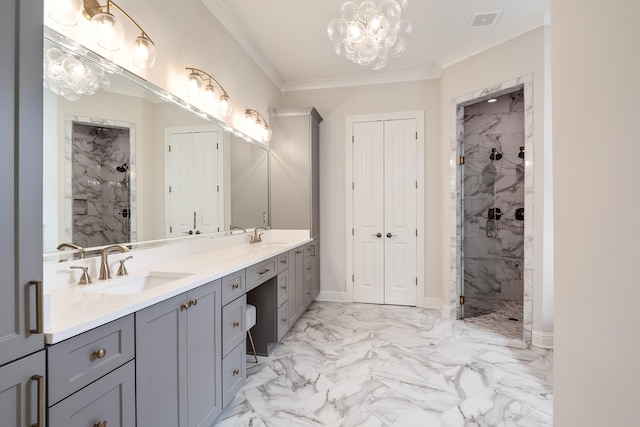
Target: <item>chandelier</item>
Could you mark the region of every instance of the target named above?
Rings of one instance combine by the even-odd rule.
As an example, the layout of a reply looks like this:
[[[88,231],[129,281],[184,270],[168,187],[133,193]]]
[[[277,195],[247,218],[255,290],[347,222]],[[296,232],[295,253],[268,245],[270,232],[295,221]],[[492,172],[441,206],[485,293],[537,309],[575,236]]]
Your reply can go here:
[[[101,67],[80,60],[74,55],[68,52],[64,52],[57,48],[53,47],[45,50],[44,55],[44,70],[43,83],[45,88],[48,88],[56,94],[62,96],[70,101],[75,101],[80,99],[84,95],[91,95],[100,89],[104,90],[110,88],[110,80]]]
[[[369,66],[375,70],[380,70],[386,65],[390,56],[398,56],[406,51],[406,38],[412,31],[412,26],[410,22],[402,17],[408,6],[407,0],[383,0],[378,4],[371,0],[364,0],[359,5],[354,1],[346,1],[341,8],[341,17],[333,20],[329,23],[327,30],[329,38],[334,44],[336,55],[343,55],[348,59],[363,66]]]

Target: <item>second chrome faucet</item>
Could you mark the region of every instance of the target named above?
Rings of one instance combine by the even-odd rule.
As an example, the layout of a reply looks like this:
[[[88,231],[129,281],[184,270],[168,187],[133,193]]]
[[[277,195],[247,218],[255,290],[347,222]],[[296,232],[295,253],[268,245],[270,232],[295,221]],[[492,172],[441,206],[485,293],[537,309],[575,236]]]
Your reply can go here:
[[[129,250],[126,246],[122,245],[112,245],[106,247],[102,249],[101,254],[101,258],[99,278],[101,280],[106,280],[111,278],[111,271],[108,260],[108,255],[112,252],[129,252]]]

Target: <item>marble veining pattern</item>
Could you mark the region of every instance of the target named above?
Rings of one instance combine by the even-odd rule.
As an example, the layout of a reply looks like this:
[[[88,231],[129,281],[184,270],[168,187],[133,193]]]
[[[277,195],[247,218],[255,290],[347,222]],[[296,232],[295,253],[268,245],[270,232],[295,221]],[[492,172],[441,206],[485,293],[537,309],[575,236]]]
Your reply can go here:
[[[446,319],[435,311],[411,307],[315,302],[296,323],[270,357],[259,357],[259,364],[247,363],[248,375],[247,382],[218,420],[216,426],[528,426],[552,426],[552,351],[531,347],[522,341],[522,332],[511,329],[497,313],[466,321]],[[509,309],[517,311],[519,307],[505,307],[504,317],[512,314]]]
[[[94,242],[92,236],[98,236],[106,233],[108,242],[125,242],[137,240],[137,226],[136,151],[136,127],[133,123],[81,116],[67,115],[65,119],[64,174],[64,242],[75,242],[85,247],[103,245],[102,241]],[[98,225],[82,220],[74,224],[74,212],[90,212],[95,216],[102,208],[94,203],[89,203],[90,200],[98,200],[98,187],[107,187],[106,197],[111,197],[114,202],[120,192],[118,187],[122,186],[122,174],[110,173],[103,177],[100,171],[96,170],[89,160],[87,153],[74,153],[78,149],[86,148],[93,138],[88,139],[78,134],[74,139],[74,124],[124,129],[128,129],[128,153],[124,152],[121,146],[122,141],[117,141],[113,148],[105,155],[110,166],[122,165],[128,156],[127,165],[129,169],[127,180],[127,187],[129,191],[128,204],[129,214],[128,218],[129,236],[124,240],[113,237],[114,231],[120,228],[118,224],[110,222]],[[90,176],[80,176],[85,182],[81,189],[72,184],[78,181],[77,162],[75,176],[73,165],[79,158]],[[107,206],[117,208],[115,203],[108,202]],[[74,236],[74,228],[81,232]],[[122,201],[120,208],[123,208],[126,203]],[[74,205],[74,198],[80,199]],[[81,200],[87,200],[86,207]],[[76,197],[80,189],[81,197]],[[75,241],[78,236],[82,242]],[[103,186],[96,183],[108,184]]]
[[[534,247],[533,212],[533,153],[534,149],[533,120],[533,75],[526,75],[455,98],[451,104],[452,110],[450,150],[450,205],[451,209],[450,222],[451,226],[450,241],[450,282],[449,317],[458,319],[461,314],[458,296],[462,293],[463,279],[463,262],[465,255],[463,244],[464,213],[462,212],[463,200],[461,168],[457,165],[462,143],[465,138],[465,107],[486,99],[503,95],[522,87],[523,93],[524,142],[525,152],[524,167],[517,171],[516,179],[506,180],[495,187],[497,191],[510,191],[518,187],[522,176],[524,180],[524,207],[526,213],[524,223],[524,242],[516,244],[513,240],[504,242],[503,247],[512,254],[517,255],[524,252],[524,261],[520,268],[524,285],[521,291],[514,289],[515,281],[511,280],[506,282],[506,287],[502,292],[506,298],[523,295],[523,336],[526,342],[531,342],[533,319],[533,251]],[[517,121],[523,122],[518,118],[501,123],[498,119],[483,125],[477,124],[471,127],[477,132],[490,129],[514,131]],[[476,135],[478,149],[472,155],[483,156],[490,153],[491,144],[496,143],[496,139],[492,136],[490,131],[487,136]],[[502,162],[522,162],[522,160],[511,155],[504,155]],[[513,228],[508,224],[504,224],[506,234],[513,235]],[[508,209],[516,208],[509,203]]]

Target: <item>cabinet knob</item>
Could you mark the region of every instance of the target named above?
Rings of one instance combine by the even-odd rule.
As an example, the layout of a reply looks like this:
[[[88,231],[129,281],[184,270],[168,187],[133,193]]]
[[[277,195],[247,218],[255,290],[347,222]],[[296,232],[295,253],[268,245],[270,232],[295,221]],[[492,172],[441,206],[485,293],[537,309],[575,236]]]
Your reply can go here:
[[[181,304],[180,309],[180,311],[183,311],[189,309],[189,307],[190,307],[188,303],[186,304]]]
[[[286,323],[288,321],[286,320],[288,319],[284,318],[282,319],[281,319],[283,323]]]
[[[237,289],[239,288],[239,284],[237,283],[233,283],[231,287],[233,288],[231,289]]]
[[[238,321],[234,322],[233,323],[233,327],[235,328],[240,326],[240,322],[236,322]]]
[[[233,375],[235,376],[239,374],[240,372],[240,370],[238,369],[234,369],[233,371]]]
[[[93,427],[105,427],[107,426],[107,422],[106,420],[102,420],[94,423]]]
[[[107,352],[105,348],[101,348],[93,353],[93,356],[97,359],[101,359],[105,357]]]
[[[190,301],[188,302],[190,303],[188,303],[190,307],[193,306],[197,305],[198,301],[199,300],[195,299]]]

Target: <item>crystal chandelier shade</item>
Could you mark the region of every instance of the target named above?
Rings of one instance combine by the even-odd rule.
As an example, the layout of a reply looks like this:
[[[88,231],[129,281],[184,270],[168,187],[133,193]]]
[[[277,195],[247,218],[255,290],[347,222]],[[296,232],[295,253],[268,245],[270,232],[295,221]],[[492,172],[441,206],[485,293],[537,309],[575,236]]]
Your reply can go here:
[[[398,56],[406,51],[406,38],[412,31],[412,24],[402,16],[408,5],[407,0],[384,0],[377,4],[371,0],[365,0],[358,5],[355,1],[346,1],[341,8],[341,17],[333,20],[328,24],[327,33],[329,38],[334,44],[336,55],[342,55],[354,62],[363,66],[369,66],[375,70],[379,70],[385,67],[390,56]]]
[[[61,96],[70,101],[75,101],[80,99],[84,95],[91,95],[101,89],[108,89],[110,86],[110,80],[101,67],[86,62],[82,62],[71,53],[66,53],[57,48],[50,48],[45,50],[44,55],[44,87],[48,88],[56,94]]]

